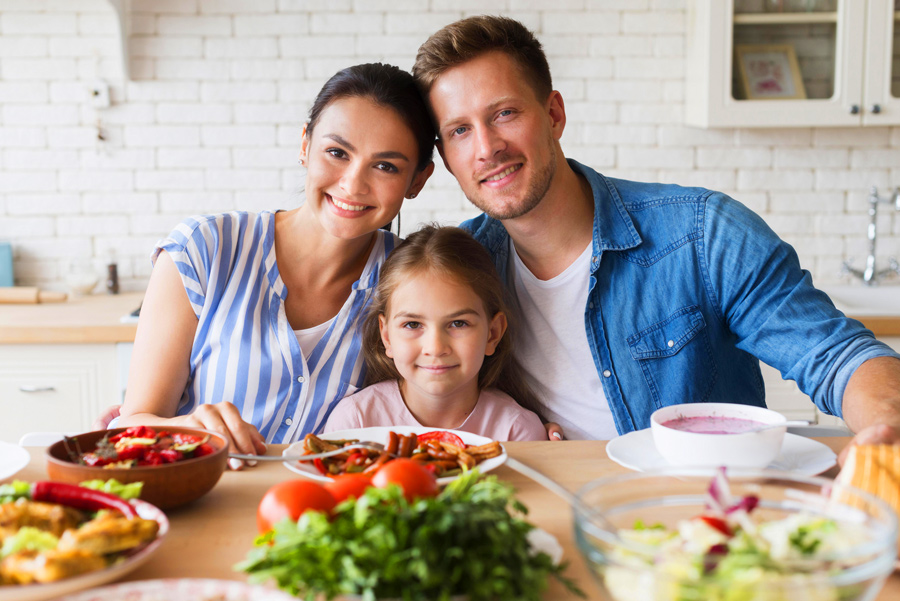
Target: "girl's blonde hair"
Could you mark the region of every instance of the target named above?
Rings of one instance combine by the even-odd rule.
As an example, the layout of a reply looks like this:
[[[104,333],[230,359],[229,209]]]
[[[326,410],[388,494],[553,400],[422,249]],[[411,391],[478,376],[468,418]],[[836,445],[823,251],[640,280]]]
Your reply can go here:
[[[379,326],[379,315],[386,315],[390,298],[400,284],[421,273],[435,273],[469,286],[483,302],[487,318],[491,319],[501,311],[507,316],[508,327],[492,355],[486,356],[478,375],[478,389],[494,387],[506,393],[523,406],[536,412],[538,404],[534,393],[524,380],[524,374],[512,354],[513,344],[514,320],[504,299],[504,288],[487,250],[467,232],[459,228],[427,225],[411,235],[390,254],[381,269],[379,281],[363,327],[363,350],[367,368],[366,386],[383,381],[403,379],[392,359],[387,356]]]

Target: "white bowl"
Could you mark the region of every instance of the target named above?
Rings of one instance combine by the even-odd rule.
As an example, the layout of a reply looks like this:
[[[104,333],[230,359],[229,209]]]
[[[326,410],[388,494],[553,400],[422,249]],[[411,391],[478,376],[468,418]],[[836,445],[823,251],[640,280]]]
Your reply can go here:
[[[681,418],[697,418],[702,417],[729,418],[759,422],[766,425],[779,424],[787,421],[783,415],[768,409],[747,405],[724,403],[694,403],[671,406],[659,409],[651,415],[651,430],[657,450],[671,464],[677,466],[747,468],[761,468],[770,464],[779,454],[786,430],[786,425],[755,432],[733,433],[705,433],[685,430],[663,425],[667,422]]]

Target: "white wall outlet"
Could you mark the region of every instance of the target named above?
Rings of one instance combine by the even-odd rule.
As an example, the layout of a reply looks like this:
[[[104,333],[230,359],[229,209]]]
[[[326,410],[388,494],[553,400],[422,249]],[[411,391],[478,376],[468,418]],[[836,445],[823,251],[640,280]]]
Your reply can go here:
[[[109,86],[105,81],[97,80],[90,84],[88,89],[89,101],[92,106],[96,108],[108,108],[110,105],[110,93]]]

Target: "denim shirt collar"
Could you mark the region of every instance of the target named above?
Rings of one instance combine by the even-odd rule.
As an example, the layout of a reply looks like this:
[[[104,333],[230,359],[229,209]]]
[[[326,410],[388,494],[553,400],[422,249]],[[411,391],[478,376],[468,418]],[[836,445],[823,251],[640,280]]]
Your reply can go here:
[[[638,246],[642,241],[624,204],[614,185],[608,178],[572,159],[567,159],[569,166],[577,173],[586,179],[590,186],[594,197],[593,250],[592,273],[599,264],[599,256],[606,250],[622,251]]]

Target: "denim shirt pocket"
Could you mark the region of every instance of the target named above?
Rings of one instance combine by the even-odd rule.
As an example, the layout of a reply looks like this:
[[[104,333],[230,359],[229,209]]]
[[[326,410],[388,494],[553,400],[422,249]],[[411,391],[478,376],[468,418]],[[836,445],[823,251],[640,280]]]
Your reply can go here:
[[[687,306],[676,311],[668,317],[633,334],[626,339],[632,356],[639,364],[648,386],[656,408],[676,404],[707,401],[716,379],[716,366],[713,360],[703,315],[698,306]]]

